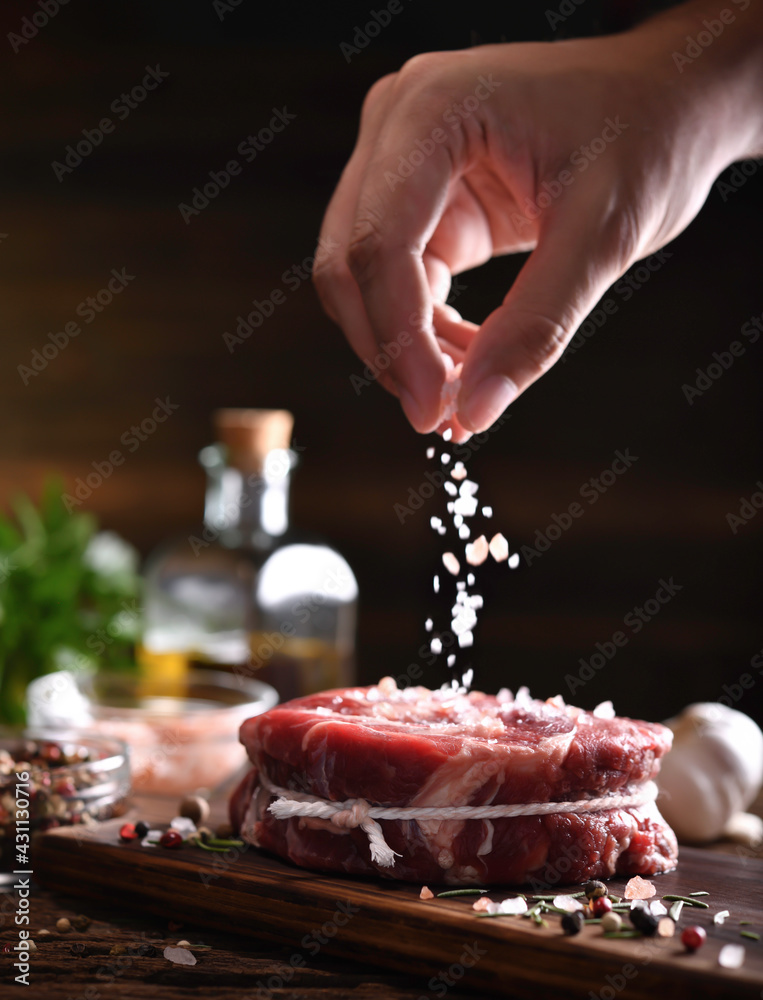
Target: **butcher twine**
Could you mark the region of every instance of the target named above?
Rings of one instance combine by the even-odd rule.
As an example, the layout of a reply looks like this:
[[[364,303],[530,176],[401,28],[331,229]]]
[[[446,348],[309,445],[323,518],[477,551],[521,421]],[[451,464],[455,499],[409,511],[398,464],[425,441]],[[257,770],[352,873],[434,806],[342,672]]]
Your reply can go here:
[[[632,794],[615,794],[599,798],[570,801],[558,801],[503,805],[386,807],[372,805],[364,799],[358,798],[335,802],[276,786],[261,772],[258,779],[271,794],[279,797],[267,808],[278,819],[304,817],[328,820],[339,829],[352,829],[359,827],[367,834],[372,860],[383,868],[394,866],[394,858],[401,855],[391,849],[385,839],[378,819],[405,820],[493,819],[564,813],[586,813],[641,806],[656,800],[658,789],[654,782],[647,782]]]

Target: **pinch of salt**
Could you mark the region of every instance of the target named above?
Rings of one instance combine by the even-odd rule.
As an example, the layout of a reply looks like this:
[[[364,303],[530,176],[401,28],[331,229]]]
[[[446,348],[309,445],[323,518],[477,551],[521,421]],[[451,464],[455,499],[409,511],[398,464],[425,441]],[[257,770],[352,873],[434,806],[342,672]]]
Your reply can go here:
[[[458,461],[454,466],[450,473],[452,478],[458,480],[462,480],[466,478],[467,472],[466,468],[462,462]]]
[[[471,647],[473,644],[473,634],[471,631],[467,631],[458,636],[458,642],[460,647],[463,648]]]
[[[456,485],[448,481],[444,482],[444,487],[449,496],[457,497],[457,490]]]
[[[555,897],[552,902],[555,907],[562,909],[569,913],[585,909],[579,900],[568,894],[563,894]]]
[[[442,562],[445,567],[452,575],[457,576],[460,570],[460,565],[459,561],[454,554],[450,552],[445,552],[442,557]]]
[[[431,652],[435,655],[439,655],[442,651],[442,641],[438,638],[433,638],[430,643],[430,648]]]
[[[459,529],[458,533],[460,539],[464,540],[470,538],[470,528],[466,525],[462,525]]]
[[[427,618],[425,622],[425,628],[428,632],[432,630],[433,626],[433,622],[431,618]]]
[[[475,582],[475,577],[473,573],[469,573],[467,576],[467,581],[466,581],[469,586],[472,586]]]
[[[656,895],[656,890],[653,883],[638,876],[635,876],[629,880],[624,889],[623,898],[627,900],[638,900],[651,898]]]
[[[452,428],[448,428],[443,432],[442,437],[443,441],[450,442],[452,438]]]
[[[518,553],[513,553],[509,558],[508,563],[508,567],[513,570],[519,566],[520,558]]]
[[[447,663],[448,667],[450,667],[454,666],[456,659],[455,654],[450,654],[447,659]]]
[[[507,559],[509,555],[509,548],[507,540],[501,533],[497,533],[491,540],[489,544],[489,552],[498,563]]]
[[[420,899],[424,900],[428,900],[434,898],[434,894],[432,892],[427,886],[423,886],[420,892]]]
[[[433,447],[429,447],[426,451],[426,455],[427,459],[431,459],[434,457],[435,453],[435,448]]]
[[[745,949],[742,945],[728,944],[721,948],[718,957],[718,964],[724,968],[733,969],[738,969],[744,964],[745,958]]]
[[[478,566],[485,562],[489,553],[489,548],[487,540],[485,536],[481,535],[472,543],[468,543],[465,548],[465,557],[468,564],[474,566]]]

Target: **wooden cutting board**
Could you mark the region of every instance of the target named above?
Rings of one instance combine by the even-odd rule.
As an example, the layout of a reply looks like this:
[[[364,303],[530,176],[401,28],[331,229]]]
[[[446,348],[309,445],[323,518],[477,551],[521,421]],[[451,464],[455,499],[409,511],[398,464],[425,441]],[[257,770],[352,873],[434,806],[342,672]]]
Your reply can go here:
[[[684,847],[677,871],[654,879],[659,895],[708,890],[709,910],[685,908],[678,928],[697,922],[708,930],[708,942],[698,953],[686,954],[678,939],[607,940],[595,924],[573,938],[561,934],[558,916],[548,916],[549,928],[537,927],[522,917],[482,918],[473,913],[471,897],[420,901],[418,885],[310,873],[251,849],[230,858],[187,846],[175,851],[118,842],[118,822],[92,829],[70,828],[43,833],[35,842],[34,874],[45,887],[108,900],[189,922],[292,943],[295,965],[322,950],[360,961],[430,976],[427,997],[441,997],[457,982],[459,988],[531,998],[563,996],[602,1000],[626,998],[761,998],[763,994],[763,942],[741,938],[740,930],[763,933],[763,861]],[[746,946],[746,961],[740,970],[725,970],[716,963],[721,945],[732,942]],[[712,915],[726,908],[732,913],[723,926],[713,926]],[[612,879],[610,892],[620,894],[626,880]],[[497,900],[512,894],[508,889],[490,893]]]

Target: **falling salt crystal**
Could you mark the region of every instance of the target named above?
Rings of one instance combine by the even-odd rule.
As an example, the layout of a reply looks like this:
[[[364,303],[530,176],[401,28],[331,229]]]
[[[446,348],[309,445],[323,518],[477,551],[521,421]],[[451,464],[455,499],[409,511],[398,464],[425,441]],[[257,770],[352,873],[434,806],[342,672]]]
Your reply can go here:
[[[508,543],[503,534],[499,533],[494,535],[489,544],[489,552],[498,563],[507,559],[509,554],[509,548]]]
[[[477,594],[471,595],[468,599],[468,604],[472,609],[478,610],[483,607],[483,599],[481,595]]]
[[[456,514],[453,519],[453,523],[456,528],[460,528],[464,521],[462,514]]]
[[[469,480],[464,480],[459,487],[459,494],[463,497],[472,497],[477,493],[479,488],[477,484]]]
[[[475,577],[473,573],[469,573],[467,576],[467,583],[470,587],[471,586],[475,583]]]
[[[449,495],[454,497],[457,496],[457,489],[453,483],[446,481],[444,485],[446,491]]]
[[[513,570],[519,566],[520,558],[518,553],[513,553],[509,558],[508,563],[508,567]]]
[[[449,463],[451,459],[450,455],[446,453],[442,453],[441,456],[441,461],[444,465]]]
[[[482,511],[483,516],[490,519],[493,515],[493,510],[492,506],[483,506]]]
[[[454,554],[450,552],[445,552],[442,557],[442,562],[445,567],[453,576],[457,576],[460,570],[460,565],[459,561]]]
[[[430,643],[430,649],[433,654],[438,655],[442,652],[442,641],[438,638],[433,638]]]
[[[744,964],[745,956],[745,947],[735,944],[727,944],[721,948],[718,957],[718,964],[724,968],[733,969],[738,969]]]
[[[435,453],[435,448],[433,447],[429,447],[426,451],[426,455],[427,459],[431,459],[434,457]]]
[[[456,658],[455,654],[450,654],[447,659],[447,663],[448,667],[450,667],[454,666],[456,659]]]
[[[452,428],[448,428],[443,432],[442,437],[443,441],[448,442],[452,439]]]
[[[431,631],[433,627],[433,622],[431,618],[427,618],[425,622],[425,628],[427,632]]]
[[[439,576],[435,574],[434,578],[433,584],[434,592],[439,594],[440,586]]]
[[[451,357],[443,353],[443,359],[446,366],[446,380],[442,387],[440,409],[440,421],[448,421],[455,415],[457,408],[457,399],[461,386],[460,378],[462,369],[462,364],[455,365]]]
[[[467,631],[458,636],[458,640],[460,648],[465,648],[473,646],[473,634],[471,631]]]
[[[430,519],[430,524],[433,529],[437,529],[442,526],[442,520],[436,516],[432,516]]]
[[[451,472],[451,477],[457,480],[462,480],[466,478],[467,472],[466,468],[462,462],[459,461],[455,463],[454,467]]]
[[[446,534],[446,528],[443,526],[437,529],[439,535],[441,536]]]
[[[474,610],[465,606],[461,605],[453,609],[452,629],[455,635],[459,635],[470,632],[476,624],[477,620],[476,614]]]
[[[459,529],[459,538],[464,540],[470,537],[470,530],[468,526],[462,525]]]
[[[474,674],[473,669],[469,668],[462,676],[462,686],[466,688],[470,688],[473,680]],[[453,657],[454,662],[456,657]]]
[[[454,512],[469,517],[473,516],[476,512],[477,506],[477,501],[475,497],[469,496],[459,496],[454,502]]]
[[[592,713],[594,717],[604,719],[615,719],[615,713],[612,701],[611,701],[606,701],[599,704],[595,707]]]
[[[466,585],[463,581],[462,581],[458,581],[456,587],[457,585],[457,591],[459,591],[459,598],[461,594],[465,589]]]
[[[481,535],[472,543],[468,543],[465,548],[465,557],[468,564],[474,566],[478,566],[486,561],[489,551],[488,543],[485,536]]]

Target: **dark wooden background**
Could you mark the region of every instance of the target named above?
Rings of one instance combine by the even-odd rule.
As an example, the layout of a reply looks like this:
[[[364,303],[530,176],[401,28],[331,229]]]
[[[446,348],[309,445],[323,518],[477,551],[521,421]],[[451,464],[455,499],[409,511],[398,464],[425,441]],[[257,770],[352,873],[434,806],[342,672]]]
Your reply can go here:
[[[281,275],[311,256],[322,212],[352,145],[360,103],[370,83],[417,52],[493,41],[549,37],[545,2],[515,6],[410,4],[348,65],[339,48],[368,20],[369,5],[262,5],[246,0],[219,19],[211,2],[70,2],[16,54],[6,39],[38,5],[14,0],[3,5],[0,68],[4,110],[0,162],[0,308],[2,312],[0,500],[21,489],[36,494],[46,473],[58,470],[71,484],[120,446],[122,432],[152,413],[155,397],[167,397],[180,408],[82,505],[147,552],[164,536],[193,527],[202,510],[203,483],[195,455],[211,439],[210,412],[218,406],[282,406],[294,410],[302,464],[294,480],[293,519],[333,540],[355,568],[361,588],[359,667],[366,682],[420,661],[424,617],[448,612],[430,593],[439,547],[427,524],[436,500],[400,525],[393,508],[424,480],[426,442],[412,432],[392,399],[374,385],[356,395],[349,378],[362,367],[319,307],[309,281],[288,291]],[[697,699],[716,699],[748,672],[756,682],[736,704],[761,719],[763,680],[749,663],[763,645],[760,610],[762,513],[733,536],[725,519],[763,476],[760,380],[763,342],[755,345],[691,408],[680,387],[739,335],[742,323],[761,313],[760,199],[763,169],[725,201],[715,189],[697,221],[668,248],[672,256],[628,302],[612,292],[619,309],[584,346],[527,393],[512,409],[511,419],[475,456],[469,468],[512,546],[526,545],[578,496],[581,485],[610,466],[616,450],[631,449],[639,461],[531,567],[485,572],[486,605],[472,657],[480,686],[529,684],[536,695],[569,694],[564,679],[620,628],[628,611],[652,597],[662,576],[684,588],[573,700],[589,707],[610,696],[621,713],[660,718]],[[234,156],[239,143],[284,106],[298,117],[188,226],[177,206]],[[75,318],[76,306],[123,266],[136,278],[44,371],[24,385],[18,371],[53,331]],[[61,183],[50,165],[108,114],[111,101],[140,82],[147,65],[157,64],[171,75]],[[460,278],[459,309],[477,321],[501,299],[521,261],[506,258]],[[276,289],[286,292],[286,302],[231,356],[221,338],[237,316]],[[586,31],[586,12],[580,11],[569,32]],[[426,667],[424,679],[439,683],[444,673]]]

